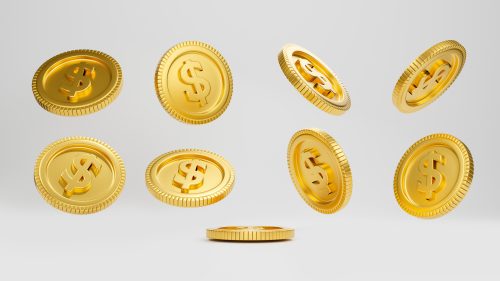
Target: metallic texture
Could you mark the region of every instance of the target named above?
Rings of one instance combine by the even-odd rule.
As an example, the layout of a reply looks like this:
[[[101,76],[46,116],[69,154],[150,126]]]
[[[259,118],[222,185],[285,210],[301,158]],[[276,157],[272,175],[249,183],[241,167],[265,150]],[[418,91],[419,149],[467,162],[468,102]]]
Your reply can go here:
[[[278,227],[274,226],[228,226],[212,229],[207,229],[206,234],[208,239],[214,240],[233,241],[270,241],[289,240],[294,238],[294,229]]]

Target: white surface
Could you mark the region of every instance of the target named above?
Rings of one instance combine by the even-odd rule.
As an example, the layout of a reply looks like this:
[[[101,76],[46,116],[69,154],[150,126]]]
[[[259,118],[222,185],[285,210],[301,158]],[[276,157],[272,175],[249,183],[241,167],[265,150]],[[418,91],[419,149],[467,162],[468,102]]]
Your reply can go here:
[[[497,279],[500,225],[500,190],[497,182],[500,137],[498,133],[498,66],[500,59],[498,4],[492,1],[477,2],[443,1],[317,2],[311,1],[253,2],[83,1],[3,1],[0,5],[1,46],[0,75],[2,87],[0,148],[3,156],[0,166],[0,279],[81,280],[98,279],[193,279],[252,280],[288,277],[297,280],[341,277],[345,280],[361,277],[386,280],[415,279],[466,279],[486,275]],[[111,207],[97,214],[86,216],[69,215],[55,210],[42,200],[33,184],[33,167],[36,158],[46,145],[59,138],[74,135],[95,137],[112,145],[126,162],[127,180],[123,193]],[[470,192],[456,210],[445,217],[430,221],[413,218],[401,211],[394,198],[392,188],[394,169],[405,150],[420,137],[436,132],[451,133],[465,142],[472,151],[476,169]],[[191,126],[176,121],[163,110],[155,95],[153,78],[157,63],[168,48],[183,40],[201,40],[213,45],[225,56],[233,72],[234,94],[228,109],[219,119],[207,125]],[[57,53],[81,48],[102,50],[117,59],[123,68],[124,82],[121,94],[110,106],[95,114],[73,118],[56,116],[39,108],[31,92],[31,79],[39,65]],[[148,194],[144,180],[145,167],[156,156],[171,150],[190,147],[207,149],[223,155],[236,169],[236,184],[232,193],[219,204],[199,209],[182,209],[162,204]],[[289,177],[286,162],[286,150],[289,139],[296,130],[317,126],[329,132],[345,150],[353,172],[354,189],[350,204],[337,214],[326,216],[314,212],[298,196]],[[391,95],[395,83],[406,66],[427,47],[446,39],[458,39],[468,50],[466,65],[455,83],[439,100],[421,111],[407,115],[399,113],[392,104]],[[287,81],[277,63],[277,52],[287,42],[303,45],[319,56],[336,72],[351,94],[353,108],[342,117],[329,116],[308,103]],[[232,224],[268,224],[296,227],[296,240],[284,243],[248,244],[212,243],[204,239],[206,228]]]

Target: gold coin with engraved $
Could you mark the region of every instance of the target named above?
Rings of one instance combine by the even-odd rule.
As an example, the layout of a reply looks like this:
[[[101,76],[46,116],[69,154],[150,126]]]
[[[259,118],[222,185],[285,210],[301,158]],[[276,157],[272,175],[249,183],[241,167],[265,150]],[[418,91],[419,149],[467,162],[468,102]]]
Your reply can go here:
[[[452,40],[447,40],[439,43],[430,48],[420,55],[403,73],[395,86],[392,97],[394,105],[402,112],[409,113],[417,111],[428,105],[438,98],[454,81],[461,71],[465,62],[466,56],[465,48],[459,43]]]
[[[283,72],[292,85],[309,101],[322,110],[328,113],[338,115],[342,114],[350,108],[351,103],[349,95],[346,89],[339,81],[333,72],[317,57],[309,51],[299,46],[292,44],[288,44],[283,47],[278,56],[278,61]]]
[[[469,149],[456,137],[446,134],[433,134],[419,140],[408,149],[398,164],[394,179],[394,191],[396,199],[403,210],[414,216],[428,218],[437,217],[446,214],[457,206],[467,193],[473,177],[473,160]]]
[[[153,160],[147,168],[145,176],[148,189],[156,198],[163,202],[180,207],[199,207],[209,205],[218,202],[227,196],[232,189],[235,177],[233,168],[225,159],[214,153],[206,151],[193,149],[184,149],[170,152],[162,155]]]
[[[274,226],[227,226],[218,228],[211,229],[207,229],[206,234],[208,239],[212,240],[233,241],[275,241],[288,240],[293,239],[294,235],[294,229]]]
[[[226,109],[231,99],[233,89],[231,72],[227,63],[221,54],[213,47],[205,43],[194,41],[186,41],[178,44],[171,48],[162,58],[157,68],[155,78],[155,85],[158,98],[165,110],[175,118],[186,123],[197,124],[207,123],[219,117]]]
[[[36,162],[34,176],[36,185],[43,198],[50,204],[56,208],[69,213],[82,214],[94,213],[105,208],[115,201],[123,187],[125,179],[125,171],[123,163],[118,154],[108,145],[98,140],[84,137],[69,137],[57,141],[49,145],[40,155]]]
[[[352,177],[350,167],[346,157],[342,149],[330,135],[323,131],[318,129],[304,129],[294,134],[291,139],[288,148],[288,164],[291,177],[297,190],[306,203],[319,212],[327,214],[336,212],[347,204],[350,198],[352,191]]]
[[[58,55],[50,59],[39,67],[33,78],[32,85],[32,89],[35,97],[40,106],[50,112],[61,115],[74,116],[87,114],[98,111],[106,106],[110,103],[118,96],[122,81],[122,73],[119,64],[110,56],[101,52],[92,50],[73,50]]]

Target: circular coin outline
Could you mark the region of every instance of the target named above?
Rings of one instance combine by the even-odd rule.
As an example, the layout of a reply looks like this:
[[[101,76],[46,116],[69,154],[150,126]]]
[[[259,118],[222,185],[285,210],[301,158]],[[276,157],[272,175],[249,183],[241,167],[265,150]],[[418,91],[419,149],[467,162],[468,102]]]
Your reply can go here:
[[[229,105],[232,98],[233,88],[233,80],[231,71],[227,62],[220,52],[212,46],[206,43],[198,41],[184,41],[173,46],[163,55],[157,67],[154,78],[156,94],[162,106],[171,116],[180,121],[189,124],[205,124],[213,121],[221,116],[226,110]],[[188,48],[191,47],[198,47],[208,51],[203,54],[212,59],[217,59],[223,67],[225,71],[220,73],[222,80],[227,80],[227,91],[218,95],[222,96],[226,96],[223,106],[216,112],[205,118],[193,118],[184,115],[171,105],[169,101],[169,93],[167,89],[168,87],[162,84],[163,76],[168,74],[170,67],[169,60],[173,60],[178,56],[185,54],[182,52],[177,55],[175,54],[184,48]]]
[[[393,103],[398,110],[403,113],[412,113],[420,110],[437,100],[454,82],[461,72],[466,60],[466,52],[465,47],[455,40],[447,40],[438,43],[428,49],[421,54],[407,67],[398,80],[393,90],[392,99]],[[415,106],[411,106],[407,104],[406,99],[407,92],[405,91],[414,80],[423,70],[429,63],[433,62],[435,58],[445,53],[453,50],[458,51],[462,56],[454,75],[446,86],[432,96],[428,97],[428,101],[422,104]]]
[[[226,241],[255,241],[253,242],[262,241],[260,242],[269,241],[277,241],[290,240],[294,238],[295,231],[291,228],[287,228],[275,226],[223,226],[225,227],[214,228],[206,230],[206,234],[207,238],[211,240]]]
[[[94,138],[77,136],[67,137],[55,141],[48,145],[39,155],[36,161],[34,171],[34,179],[37,189],[46,202],[57,209],[68,213],[77,214],[89,214],[98,212],[108,207],[113,203],[114,203],[122,191],[125,183],[126,175],[125,167],[123,161],[119,155],[111,146],[106,143]],[[56,153],[61,150],[60,147],[66,145],[75,144],[84,142],[87,146],[92,145],[95,150],[97,151],[105,149],[104,154],[110,157],[112,161],[118,167],[112,167],[115,172],[118,176],[115,185],[114,190],[108,197],[104,198],[97,203],[92,204],[85,206],[63,202],[54,196],[43,183],[41,172],[42,166],[45,162],[53,158]]]
[[[232,190],[235,182],[235,173],[234,169],[226,159],[215,153],[206,150],[194,149],[179,149],[162,154],[151,161],[146,170],[145,175],[146,184],[149,191],[152,195],[160,201],[167,204],[179,207],[201,207],[211,205],[216,203],[227,197]],[[166,192],[154,184],[152,178],[152,170],[155,165],[161,161],[165,161],[171,158],[179,156],[184,154],[202,156],[209,158],[220,165],[224,170],[227,175],[226,184],[217,188],[215,192],[201,196],[193,197],[177,196],[179,195]]]
[[[72,50],[61,53],[49,59],[40,66],[35,73],[32,80],[32,91],[37,102],[42,108],[49,112],[63,116],[81,116],[97,112],[108,106],[111,102],[115,100],[120,93],[123,81],[123,76],[121,68],[118,62],[111,56],[101,51],[86,49],[78,49],[76,50]],[[44,97],[48,94],[43,88],[42,81],[46,72],[54,65],[63,60],[73,57],[83,56],[94,57],[103,62],[110,70],[116,72],[110,73],[112,86],[109,86],[105,92],[99,99],[93,102],[80,105],[62,105],[51,102]]]
[[[304,201],[312,208],[318,212],[325,214],[331,214],[337,212],[347,205],[352,194],[353,181],[352,180],[352,172],[346,156],[343,150],[333,137],[321,129],[313,128],[303,129],[295,133],[292,137],[288,145],[287,160],[290,175],[296,189]],[[309,197],[304,191],[296,175],[292,157],[295,152],[291,151],[296,140],[303,135],[308,135],[315,138],[327,148],[335,158],[340,168],[340,172],[344,185],[341,187],[343,190],[341,197],[338,201],[338,205],[326,206],[318,204],[309,198]]]
[[[459,139],[449,134],[441,133],[427,135],[416,142],[409,148],[406,151],[400,160],[395,171],[393,186],[395,198],[402,210],[413,216],[421,218],[436,218],[444,215],[456,208],[466,195],[472,182],[474,170],[474,165],[472,155],[467,146]],[[463,177],[457,181],[457,185],[454,186],[452,191],[448,197],[434,207],[420,208],[413,205],[405,196],[403,191],[399,191],[408,188],[402,186],[401,179],[403,172],[409,159],[413,156],[414,152],[418,150],[421,145],[434,140],[438,145],[440,142],[447,141],[452,143],[456,146],[454,150],[453,147],[447,146],[446,147],[456,152],[460,152],[460,154],[463,158]]]
[[[320,59],[310,51],[298,45],[289,43],[282,48],[278,55],[278,61],[283,73],[289,81],[297,90],[303,96],[312,104],[323,111],[333,115],[341,115],[350,109],[351,103],[350,95],[345,87],[340,81],[335,73]],[[291,58],[295,52],[301,52],[306,54],[318,63],[320,64],[320,67],[329,73],[323,73],[330,79],[335,81],[337,85],[342,91],[342,93],[345,97],[342,103],[336,104],[331,101],[326,99],[312,87],[309,84],[295,69],[291,60]]]

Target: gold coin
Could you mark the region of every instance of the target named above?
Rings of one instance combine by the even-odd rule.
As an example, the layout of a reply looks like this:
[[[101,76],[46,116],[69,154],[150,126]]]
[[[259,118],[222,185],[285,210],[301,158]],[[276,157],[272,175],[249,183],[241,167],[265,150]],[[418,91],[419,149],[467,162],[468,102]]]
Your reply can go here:
[[[288,44],[283,47],[278,56],[278,61],[283,72],[292,85],[309,101],[317,107],[326,112],[331,114],[338,115],[342,114],[350,108],[351,104],[350,98],[347,91],[327,65],[309,51],[299,46],[292,44]]]
[[[395,173],[394,182],[394,191],[396,199],[403,210],[414,216],[428,218],[437,217],[445,214],[454,209],[467,193],[473,177],[473,159],[469,150],[459,139],[447,134],[433,134],[420,139],[407,150],[399,163]]]
[[[122,190],[125,180],[125,171],[123,163],[118,154],[108,145],[98,140],[84,137],[69,137],[57,141],[51,144],[41,153],[36,162],[34,174],[35,182],[38,190],[47,202],[56,208],[69,213],[82,214],[95,213],[107,207],[114,202]]]
[[[289,228],[285,228],[273,226],[228,226],[212,229],[207,229],[206,235],[208,239],[214,240],[233,241],[270,241],[289,240],[294,238],[294,230]]]
[[[90,50],[73,50],[58,55],[50,59],[40,66],[33,78],[32,83],[32,88],[35,98],[42,108],[50,112],[61,115],[72,116],[82,115],[92,113],[100,110],[109,104],[118,96],[122,81],[122,73],[118,62],[108,55],[98,51]]]
[[[352,177],[350,167],[346,157],[342,149],[330,135],[323,131],[318,129],[304,129],[294,134],[290,141],[288,148],[288,164],[291,177],[297,190],[306,203],[319,212],[327,214],[334,213],[346,205],[350,198],[352,191]]]
[[[153,160],[147,168],[145,177],[148,189],[156,198],[163,202],[180,207],[199,207],[209,205],[217,202],[223,199],[231,192],[235,178],[234,171],[230,164],[222,157],[214,153],[206,151],[193,149],[185,149],[170,152],[162,155]]]
[[[213,47],[205,43],[194,41],[188,41],[177,44],[165,53],[158,65],[155,77],[155,85],[158,98],[167,112],[180,121],[193,124],[201,124],[211,122],[223,114],[229,104],[232,94],[232,76],[228,64],[220,53]]]
[[[394,105],[402,112],[407,113],[418,111],[428,105],[439,97],[454,81],[461,71],[466,59],[466,52],[464,47],[459,43],[452,40],[448,40],[439,43],[430,48],[420,55],[404,72],[399,79],[394,89],[392,97]]]

